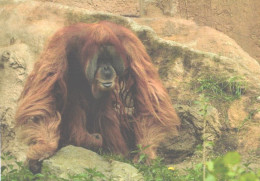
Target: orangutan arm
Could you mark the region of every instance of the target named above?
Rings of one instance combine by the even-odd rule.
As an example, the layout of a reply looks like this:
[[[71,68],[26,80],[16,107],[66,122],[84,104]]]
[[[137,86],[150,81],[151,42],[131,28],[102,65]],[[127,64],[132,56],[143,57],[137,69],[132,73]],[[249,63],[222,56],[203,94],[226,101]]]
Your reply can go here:
[[[78,103],[71,105],[68,106],[63,117],[63,121],[61,125],[61,132],[62,130],[61,137],[61,145],[72,144],[77,146],[81,146],[86,148],[95,150],[101,147],[102,145],[102,137],[101,135],[97,133],[91,134],[87,131],[87,118],[86,111],[81,107],[79,101]]]
[[[125,140],[124,139],[120,129],[120,123],[116,113],[112,108],[108,108],[106,111],[104,118],[103,118],[101,123],[102,125],[101,132],[104,138],[104,146],[110,151],[114,153],[121,154],[125,156],[128,154],[128,147]]]

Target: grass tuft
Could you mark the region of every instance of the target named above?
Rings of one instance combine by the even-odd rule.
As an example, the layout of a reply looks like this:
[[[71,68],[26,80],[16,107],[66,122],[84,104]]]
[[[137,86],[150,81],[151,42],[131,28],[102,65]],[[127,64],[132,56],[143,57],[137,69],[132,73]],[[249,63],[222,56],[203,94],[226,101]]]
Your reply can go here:
[[[207,97],[211,99],[215,99],[223,101],[232,101],[240,98],[246,91],[246,84],[245,80],[241,77],[240,76],[226,77],[219,77],[215,76],[211,75],[213,76],[209,76],[205,77],[205,76],[200,77],[196,80],[191,83],[192,85],[198,93],[202,93]]]

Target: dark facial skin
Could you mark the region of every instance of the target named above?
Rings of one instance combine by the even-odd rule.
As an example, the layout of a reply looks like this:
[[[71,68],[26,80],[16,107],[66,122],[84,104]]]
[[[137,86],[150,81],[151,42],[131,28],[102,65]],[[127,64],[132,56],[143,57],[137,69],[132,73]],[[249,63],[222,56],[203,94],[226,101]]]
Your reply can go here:
[[[95,78],[92,84],[92,92],[93,96],[97,99],[102,97],[102,95],[106,92],[108,92],[114,89],[116,82],[117,75],[113,67],[109,64],[101,64],[96,72]]]
[[[124,72],[124,63],[120,56],[118,56],[113,46],[103,46],[94,57],[86,69],[86,76],[87,78],[91,83],[92,94],[94,98],[98,99],[100,98],[108,92],[114,89],[117,79],[118,76]]]

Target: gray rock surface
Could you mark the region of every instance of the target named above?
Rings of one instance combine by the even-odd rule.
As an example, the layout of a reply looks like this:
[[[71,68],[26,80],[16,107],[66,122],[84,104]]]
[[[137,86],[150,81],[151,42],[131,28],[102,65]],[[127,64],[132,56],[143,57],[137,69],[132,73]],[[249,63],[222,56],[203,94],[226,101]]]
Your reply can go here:
[[[105,159],[96,153],[86,149],[79,147],[71,146],[67,146],[58,151],[55,155],[48,159],[43,161],[43,171],[47,170],[53,175],[55,175],[61,178],[68,178],[68,174],[73,175],[80,174],[86,172],[85,168],[91,169],[95,169],[96,171],[100,172],[106,176],[106,180],[110,179],[118,181],[142,181],[143,179],[142,175],[138,171],[137,169],[130,165],[122,162],[106,159]]]

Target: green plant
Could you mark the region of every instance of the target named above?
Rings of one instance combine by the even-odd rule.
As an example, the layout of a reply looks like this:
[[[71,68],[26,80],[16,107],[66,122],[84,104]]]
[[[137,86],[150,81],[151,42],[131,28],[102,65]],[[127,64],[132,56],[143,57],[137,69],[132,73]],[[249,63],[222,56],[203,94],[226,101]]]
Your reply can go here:
[[[1,158],[2,161],[1,166],[1,180],[4,181],[27,180],[31,180],[35,179],[40,180],[43,176],[42,174],[38,174],[34,175],[24,166],[22,162],[16,161],[14,156],[8,152],[6,153],[2,153]]]
[[[171,180],[171,178],[174,178],[175,173],[164,164],[163,165],[162,159],[158,157],[157,159],[153,160],[148,160],[148,156],[145,153],[145,151],[150,145],[143,147],[141,146],[143,145],[137,145],[137,150],[131,152],[140,156],[136,163],[131,162],[131,164],[139,170],[139,171],[143,176],[145,180],[150,181],[150,180],[157,181]]]
[[[116,154],[112,153],[101,153],[101,154],[106,160],[111,161],[109,160],[114,160],[130,164],[132,163],[132,161],[121,155]]]
[[[138,144],[137,146],[137,150],[132,151],[131,153],[133,153],[139,155],[139,159],[138,159],[137,163],[146,163],[148,158],[148,157],[145,153],[144,151],[151,146],[149,145],[148,145],[144,147],[142,145]]]
[[[197,79],[197,80],[192,82],[192,86],[195,87],[195,88],[198,93],[202,93],[206,95],[205,96],[210,98],[211,99],[216,99],[226,101],[232,101],[236,99],[239,99],[246,89],[246,83],[242,77],[238,76],[228,77],[224,76],[220,77],[216,76],[202,76]]]
[[[208,172],[207,174],[206,181],[259,181],[260,175],[260,169],[257,174],[251,170],[247,171],[249,166],[245,166],[241,165],[241,159],[240,155],[236,152],[230,152],[225,155],[214,160],[207,162],[207,168]]]
[[[14,157],[9,154],[11,153],[2,153],[1,159],[4,163],[1,168],[1,180],[6,181],[26,181],[30,180],[45,181],[53,180],[62,181],[85,181],[104,180],[106,181],[114,179],[110,178],[106,178],[101,172],[99,172],[95,169],[85,169],[85,172],[80,174],[74,175],[69,175],[68,179],[59,178],[47,171],[42,174],[38,174],[34,175],[20,162],[15,161]],[[206,164],[206,181],[259,181],[260,175],[260,169],[257,174],[250,168],[248,163],[243,165],[241,163],[241,159],[239,154],[235,152],[230,152],[225,155],[209,161]],[[201,163],[194,165],[190,168],[179,170],[175,168],[166,166],[161,158],[158,158],[152,161],[149,165],[141,163],[142,162],[140,159],[140,163],[132,163],[133,167],[134,166],[143,174],[145,181],[198,181],[203,180],[203,164]],[[12,164],[8,163],[13,160]]]
[[[132,165],[136,167],[143,176],[145,181],[193,181],[202,180],[202,164],[199,164],[192,167],[184,170],[185,174],[181,174],[179,170],[175,169],[174,167],[165,165],[162,158],[158,157],[154,160],[150,160],[149,164],[147,164],[147,160],[148,158],[146,154],[144,153],[145,149],[149,148],[149,146],[143,147],[139,144],[137,147],[138,149],[133,153],[139,153],[140,156],[138,161],[136,162],[138,163],[131,163]]]
[[[201,163],[194,165],[190,168],[188,168],[184,169],[184,174],[181,174],[176,177],[176,180],[178,181],[199,181],[203,180],[203,164]],[[174,181],[175,181],[175,179],[173,179]]]
[[[150,165],[145,164],[141,163],[137,163],[133,164],[139,171],[143,176],[145,180],[150,181],[169,181],[173,180],[174,177],[175,179],[176,173],[177,172],[170,170],[172,169],[168,169],[168,167],[164,164],[163,163],[161,158],[157,158],[157,159],[151,161]]]
[[[247,117],[246,117],[238,128],[239,131],[248,121],[251,121],[253,116],[260,111],[260,109],[258,109],[250,111]]]
[[[145,181],[203,181],[201,180],[208,181],[259,181],[260,177],[260,169],[256,174],[247,164],[245,165],[241,164],[241,156],[236,152],[230,152],[213,160],[211,160],[206,162],[206,167],[205,172],[206,174],[204,179],[203,176],[203,163],[201,163],[194,165],[190,168],[187,168],[183,170],[171,169],[164,164],[163,165],[162,159],[159,158],[151,162],[151,165],[139,164],[133,164],[143,175]]]
[[[109,179],[105,177],[105,175],[95,169],[90,169],[86,168],[84,172],[80,174],[68,175],[69,179],[60,178],[55,175],[51,174],[50,169],[49,171],[46,167],[43,173],[33,174],[23,163],[23,162],[16,161],[15,157],[8,152],[6,153],[2,153],[1,158],[2,162],[1,169],[1,180],[4,181],[29,181],[33,180],[42,181],[47,181],[51,180],[60,181],[86,181],[101,180],[108,181]]]
[[[100,172],[95,169],[93,169],[85,168],[85,172],[80,174],[73,175],[69,175],[69,180],[78,181],[86,181],[101,180],[108,181],[108,180],[104,174]]]
[[[206,127],[207,121],[206,117],[208,113],[209,99],[202,94],[200,97],[200,100],[197,102],[196,103],[200,105],[201,109],[199,113],[202,116],[203,120],[203,133],[202,137],[203,143],[203,180],[205,180],[206,176],[206,164],[207,150],[206,148],[207,144],[206,131]]]

